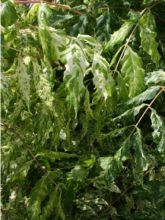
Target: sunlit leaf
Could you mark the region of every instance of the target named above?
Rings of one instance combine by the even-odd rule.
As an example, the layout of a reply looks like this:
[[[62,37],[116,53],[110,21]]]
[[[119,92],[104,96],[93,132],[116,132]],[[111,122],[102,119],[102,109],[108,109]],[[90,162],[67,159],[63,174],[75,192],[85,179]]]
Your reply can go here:
[[[38,21],[39,25],[47,25],[50,17],[51,15],[51,10],[48,5],[49,4],[44,3],[40,3],[42,4],[39,4],[39,8],[37,9],[38,15]]]
[[[122,64],[122,70],[121,68],[122,75],[127,86],[129,97],[133,97],[137,95],[144,90],[144,70],[142,66],[142,61],[139,55],[135,52],[129,47],[127,47],[127,48],[121,62]]]
[[[42,47],[44,54],[44,55],[49,61],[54,62],[60,59],[60,55],[61,49],[65,45],[66,41],[65,37],[62,32],[56,30],[52,28],[50,28],[44,25],[40,25],[39,28],[39,35]]]
[[[72,172],[68,173],[68,177],[67,178],[68,180],[72,180],[78,182],[83,182],[85,178],[86,178],[88,174],[88,170],[86,169],[80,165],[76,165],[71,171]]]
[[[160,89],[160,86],[152,86],[150,87],[146,90],[140,94],[134,97],[127,102],[127,105],[132,105],[130,106],[142,104],[143,102],[148,101],[153,99]]]
[[[81,98],[84,96],[85,88],[83,81],[85,74],[89,65],[89,64],[83,51],[77,44],[70,44],[66,52],[66,66],[65,64],[66,69],[64,73],[64,80],[68,91],[67,98],[69,105],[73,107],[75,112],[75,115],[77,115],[78,110]]]
[[[147,86],[158,85],[165,85],[165,71],[161,69],[160,70],[151,72],[147,74],[147,76],[145,78],[145,83]]]
[[[33,5],[28,12],[27,16],[26,17],[27,22],[31,23],[34,22],[35,19],[37,19],[38,12],[39,8],[40,7],[38,3],[37,3],[33,4]]]
[[[132,28],[134,24],[133,23],[129,21],[125,21],[121,27],[116,31],[112,34],[110,40],[109,39],[108,43],[106,43],[105,47],[105,51],[112,50],[115,45],[120,45],[125,39],[130,32],[130,31]]]
[[[96,94],[100,96],[104,97],[105,101],[108,97],[112,97],[115,90],[115,84],[113,79],[109,70],[109,65],[107,61],[101,56],[99,54],[95,54],[93,61],[92,67],[92,71],[94,76],[93,78],[93,82],[95,86],[96,90]]]

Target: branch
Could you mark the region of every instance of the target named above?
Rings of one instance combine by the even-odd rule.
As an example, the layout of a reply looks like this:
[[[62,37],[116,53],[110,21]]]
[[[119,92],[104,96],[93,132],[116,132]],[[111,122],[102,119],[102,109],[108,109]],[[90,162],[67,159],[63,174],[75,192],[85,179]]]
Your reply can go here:
[[[143,17],[146,12],[146,11],[150,10],[157,5],[161,3],[161,1],[159,1],[154,4],[150,6],[145,8],[141,13],[140,17],[139,17],[137,22],[132,31],[129,37],[129,38],[126,39],[126,43],[125,44],[122,52],[116,65],[114,71],[114,73],[117,71],[118,67],[123,56],[129,43],[130,43],[131,39],[133,36],[139,24],[138,23],[139,20]]]
[[[161,89],[156,95],[150,103],[141,116],[137,122],[135,126],[135,127],[139,127],[138,126],[143,118],[147,112],[151,107],[155,101],[164,90],[165,92],[165,87],[162,87]]]
[[[64,10],[69,10],[77,14],[82,15],[83,15],[80,11],[73,9],[68,5],[61,4],[57,3],[55,3],[44,1],[43,2],[36,0],[32,1],[34,0],[16,0],[15,3],[18,4],[33,4],[38,3],[40,4],[45,3],[54,7],[59,8],[66,9]]]

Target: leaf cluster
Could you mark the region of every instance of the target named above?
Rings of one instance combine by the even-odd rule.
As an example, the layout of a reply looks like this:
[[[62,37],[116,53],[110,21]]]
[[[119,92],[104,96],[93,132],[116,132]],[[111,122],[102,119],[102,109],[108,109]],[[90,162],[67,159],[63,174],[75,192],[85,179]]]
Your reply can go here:
[[[119,219],[163,219],[165,215],[164,209],[165,189],[164,185],[165,173],[165,81],[165,31],[162,22],[165,18],[162,9],[165,5],[164,0],[124,1],[95,1],[91,0],[77,1],[62,1],[58,4],[51,3],[15,4],[8,0],[2,3],[1,11],[2,85],[2,177],[2,219],[7,220],[23,219],[36,220],[73,219],[77,220],[92,219],[114,220]]]

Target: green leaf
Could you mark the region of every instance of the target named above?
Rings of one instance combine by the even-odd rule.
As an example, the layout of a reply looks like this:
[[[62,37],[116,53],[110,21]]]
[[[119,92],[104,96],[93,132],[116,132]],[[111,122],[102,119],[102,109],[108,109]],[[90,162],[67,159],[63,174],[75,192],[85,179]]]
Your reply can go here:
[[[143,172],[147,170],[148,169],[148,165],[149,165],[146,157],[144,153],[143,148],[142,137],[141,132],[139,128],[136,128],[136,131],[133,136],[133,142],[134,156],[135,168],[134,166],[133,172],[135,176],[137,182],[143,183]]]
[[[96,19],[95,36],[97,37],[98,41],[103,42],[108,40],[109,38],[110,33],[111,29],[111,9],[110,11],[108,7],[107,6],[107,10],[106,11],[101,13],[101,16],[99,13],[99,15]]]
[[[109,157],[100,157],[99,160],[99,164],[102,170],[106,170],[108,166],[111,162],[113,158],[112,156],[107,156]]]
[[[48,150],[47,150],[37,153],[36,157],[41,157],[49,159],[53,161],[58,160],[73,158],[77,158],[78,156],[75,154],[70,154],[62,152],[56,152]]]
[[[16,66],[16,71],[18,78],[18,83],[20,84],[18,84],[20,91],[22,99],[24,100],[29,110],[30,98],[30,76],[29,76],[27,67],[24,63],[20,57],[18,60],[17,68]]]
[[[118,57],[122,50],[124,46],[123,44],[117,51],[113,57],[110,63],[110,69],[116,62]]]
[[[156,39],[157,35],[156,30],[156,26],[154,17],[150,11],[148,11],[142,16],[139,22],[140,29],[140,33],[141,43],[143,50],[150,55],[152,60],[156,65],[157,66],[159,66],[160,56],[159,52],[158,51],[158,44]]]
[[[150,5],[152,3],[158,1],[156,0],[143,0],[143,4],[146,5]]]
[[[115,182],[112,182],[110,186],[110,192],[117,193],[121,193],[121,191],[117,185],[116,186]]]
[[[97,46],[101,47],[101,46],[94,37],[93,37],[89,35],[85,35],[79,34],[77,37],[77,39],[81,41],[86,43],[87,44],[88,44],[93,47],[99,47]]]
[[[40,7],[40,4],[36,3],[32,5],[32,6],[28,12],[26,16],[26,20],[28,23],[32,23],[36,20],[34,19],[37,19],[38,11]]]
[[[161,86],[165,85],[165,71],[161,69],[159,70],[147,73],[147,76],[145,78],[145,84],[148,86],[159,85],[163,85]]]
[[[53,212],[57,217],[61,217],[62,220],[65,220],[65,216],[64,211],[62,207],[62,191],[60,187],[60,185],[59,183],[51,193],[49,196],[49,198],[46,204],[43,209],[43,213],[40,217],[40,220],[44,220],[49,218]],[[54,211],[55,208],[55,213]]]
[[[11,2],[12,1],[7,1],[3,3],[1,8],[0,11],[1,22],[2,26],[6,27],[10,26],[16,22],[17,18],[17,14],[14,6]]]
[[[74,36],[80,33],[80,34],[84,34],[88,23],[89,21],[88,22],[88,17],[85,13],[81,15],[80,15],[78,19],[79,19],[78,22],[77,22],[72,26],[70,26],[70,35]]]
[[[63,33],[63,32],[53,29],[55,28],[48,27],[44,25],[40,25],[39,28],[39,34],[40,40],[42,47],[45,58],[49,60],[50,62],[54,62],[60,59],[60,53],[63,48],[64,47],[66,43],[66,39]]]
[[[135,96],[142,92],[142,91],[144,88],[144,70],[142,66],[142,61],[138,54],[135,52],[128,46],[123,57],[121,61],[122,65],[122,70],[121,68],[122,75],[124,78],[124,80],[128,89],[129,95],[130,98]]]
[[[105,58],[96,53],[94,56],[93,62],[92,65],[92,72],[94,76],[93,78],[93,82],[95,86],[96,90],[96,95],[97,95],[101,98],[102,96],[105,100],[106,101],[108,97],[112,97],[115,91],[115,84],[110,72],[109,67],[109,65]]]
[[[76,165],[68,174],[67,180],[71,180],[77,182],[83,182],[84,180],[88,175],[88,170],[80,165]]]
[[[123,78],[119,73],[117,77],[118,89],[118,99],[123,102],[124,100],[125,102],[128,98],[128,92],[125,81],[124,80]]]
[[[83,81],[84,77],[88,68],[89,64],[83,51],[78,45],[74,43],[75,44],[70,44],[65,52],[66,60],[65,69],[66,67],[66,69],[64,73],[64,79],[68,93],[67,94],[67,100],[70,106],[74,108],[75,113],[75,117],[77,117],[77,114],[79,106],[81,99],[84,95],[86,90]]]
[[[134,24],[135,23],[133,23],[129,21],[125,21],[120,28],[121,29],[119,29],[112,34],[110,40],[106,43],[105,47],[105,51],[111,50],[113,49],[115,45],[120,45],[125,39],[130,32]]]
[[[33,162],[33,160],[30,161],[26,162],[26,163],[16,170],[16,171],[13,175],[12,177],[11,175],[10,181],[12,182],[19,181],[17,182],[24,181],[28,173]]]
[[[49,4],[43,3],[42,3],[38,5],[40,6],[39,7],[37,11],[38,13],[38,21],[39,25],[47,25],[49,21],[50,15],[51,17],[52,12],[48,5]]]
[[[79,164],[75,164],[77,165],[69,172],[67,176],[67,180],[75,182],[83,182],[88,175],[89,171],[89,169],[91,169],[94,165],[96,161],[96,157],[94,155],[90,155],[90,157],[84,160]]]
[[[84,108],[87,115],[93,117],[93,113],[90,105],[90,95],[88,91],[89,90],[86,90],[84,104]]]
[[[133,106],[141,104],[146,101],[152,100],[158,92],[160,90],[160,86],[153,86],[149,88],[137,96],[136,96],[129,100],[126,104],[127,105]]]
[[[123,162],[129,159],[129,150],[131,145],[130,142],[130,137],[128,137],[123,143],[122,145],[117,151],[113,157],[100,157],[99,160],[100,168],[101,166],[102,170],[99,177],[96,178],[96,183],[98,182],[99,185],[99,180],[104,179],[105,182],[107,186],[111,186],[111,185],[115,180],[116,178],[122,170],[123,168]]]
[[[49,193],[50,193],[51,187],[55,179],[59,177],[61,174],[62,173],[58,170],[56,171],[49,171],[43,176],[41,178],[35,185],[32,189],[30,196],[29,202],[28,205],[30,217],[31,220],[38,220],[40,219],[40,215],[42,212],[42,203],[46,198]]]
[[[157,114],[156,110],[152,109],[151,114],[151,121],[153,130],[152,134],[154,142],[157,144],[158,151],[161,153],[165,153],[165,123],[163,119],[164,118],[162,118]]]
[[[52,82],[54,75],[52,67],[49,62],[45,61],[46,62],[42,61],[41,65],[35,60],[32,61],[33,72],[32,77],[33,81],[36,91],[37,94],[40,98],[44,104],[45,105],[50,109],[48,110],[53,110],[53,101],[55,100],[54,93],[52,88],[54,84]]]
[[[134,121],[136,116],[138,115],[141,109],[142,109],[147,105],[145,104],[141,104],[141,105],[131,108],[125,111],[125,112],[118,116],[114,118],[113,117],[113,122],[117,123],[117,122],[121,123],[121,121],[122,121],[128,124],[129,123],[131,123],[131,121]]]

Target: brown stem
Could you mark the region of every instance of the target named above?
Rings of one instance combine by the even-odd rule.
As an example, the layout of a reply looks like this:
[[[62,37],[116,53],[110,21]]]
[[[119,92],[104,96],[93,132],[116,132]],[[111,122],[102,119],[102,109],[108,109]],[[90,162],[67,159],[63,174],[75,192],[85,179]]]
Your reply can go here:
[[[138,25],[138,23],[137,23],[131,33],[128,39],[127,38],[127,42],[126,42],[121,54],[114,70],[115,73],[117,71],[119,64],[123,56],[130,41]]]
[[[132,125],[134,126],[134,128],[130,135],[129,136],[130,138],[131,134],[132,136],[135,130],[138,126],[142,120],[144,116],[151,107],[155,101],[160,95],[164,90],[165,92],[165,87],[164,85],[161,89],[152,100],[148,106],[145,110],[140,118],[137,122],[136,125]],[[128,191],[129,190],[133,188],[133,184],[132,184],[128,186],[119,196],[112,204],[113,205],[117,203],[123,195],[125,195]],[[147,172],[143,175],[145,176],[149,173]]]
[[[138,126],[143,118],[147,112],[151,107],[155,101],[164,90],[162,87],[161,89],[156,95],[150,103],[141,116],[137,122],[135,126],[135,127],[139,127]]]

